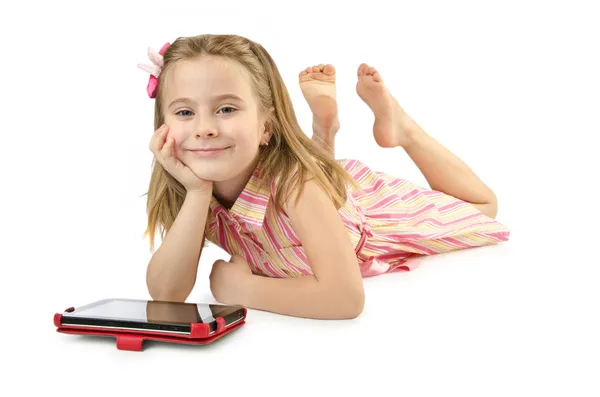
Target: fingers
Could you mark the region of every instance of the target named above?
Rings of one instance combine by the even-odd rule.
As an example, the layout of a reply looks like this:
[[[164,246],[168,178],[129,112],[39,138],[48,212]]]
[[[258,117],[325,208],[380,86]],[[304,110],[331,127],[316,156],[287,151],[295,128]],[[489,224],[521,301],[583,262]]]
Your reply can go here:
[[[167,160],[170,156],[171,158],[172,150],[172,137],[166,137],[164,141],[165,143],[159,151],[160,156],[165,160]]]
[[[160,128],[156,130],[151,140],[150,149],[154,154],[156,159],[165,169],[174,169],[177,165],[178,161],[174,154],[175,141],[173,137],[168,136],[169,127],[163,124]]]
[[[165,164],[168,168],[175,167],[177,162],[173,153],[174,149],[174,144],[175,142],[173,137],[168,137],[165,143],[160,151],[160,156]]]
[[[160,128],[156,130],[151,139],[150,143],[149,148],[155,155],[158,154],[164,143],[166,134],[168,130],[168,126],[164,123]]]

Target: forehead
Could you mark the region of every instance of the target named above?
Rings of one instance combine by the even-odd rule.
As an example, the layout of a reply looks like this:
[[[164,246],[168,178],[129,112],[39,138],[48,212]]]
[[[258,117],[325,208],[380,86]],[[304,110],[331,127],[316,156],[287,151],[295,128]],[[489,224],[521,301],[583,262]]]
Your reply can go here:
[[[253,92],[248,71],[240,64],[230,59],[213,56],[202,56],[197,58],[184,60],[177,62],[170,71],[167,77],[165,99],[181,97],[188,97],[200,101],[205,100],[214,95],[229,93],[235,93],[247,101],[251,100]]]

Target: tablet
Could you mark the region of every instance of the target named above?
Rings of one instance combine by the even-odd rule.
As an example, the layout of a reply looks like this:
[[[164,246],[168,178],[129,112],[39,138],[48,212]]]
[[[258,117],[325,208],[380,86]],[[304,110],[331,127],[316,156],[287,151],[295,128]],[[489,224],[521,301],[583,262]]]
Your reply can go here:
[[[69,309],[62,313],[61,323],[66,326],[105,329],[147,331],[175,333],[186,335],[190,335],[193,323],[204,323],[209,325],[209,335],[214,333],[217,329],[217,323],[216,318],[221,317],[225,320],[225,329],[244,320],[245,316],[245,311],[243,307],[238,305],[202,304],[146,300],[120,299],[105,299],[90,304]]]

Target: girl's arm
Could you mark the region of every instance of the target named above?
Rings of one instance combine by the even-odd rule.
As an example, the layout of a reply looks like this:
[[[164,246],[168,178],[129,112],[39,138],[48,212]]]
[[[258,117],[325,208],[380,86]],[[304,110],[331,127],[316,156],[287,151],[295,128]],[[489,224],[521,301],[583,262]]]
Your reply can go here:
[[[482,182],[466,164],[424,131],[414,120],[407,130],[407,143],[402,146],[423,174],[432,189],[455,197],[471,204],[488,217],[495,218],[497,214],[497,199],[493,191]]]
[[[322,319],[348,319],[357,317],[363,310],[365,298],[359,265],[347,231],[331,199],[313,179],[305,182],[298,204],[294,203],[295,191],[286,203],[284,208],[290,219],[294,230],[300,239],[312,269],[313,275],[293,278],[270,278],[252,275],[245,285],[244,298],[241,303],[247,307],[299,317]]]
[[[204,230],[207,220],[208,210],[212,193],[191,192],[186,194],[183,204],[172,226],[166,235],[164,240],[159,248],[153,255],[148,265],[146,277],[149,292],[153,300],[178,301],[182,302],[186,300],[195,285],[198,263],[202,252],[204,239]]]

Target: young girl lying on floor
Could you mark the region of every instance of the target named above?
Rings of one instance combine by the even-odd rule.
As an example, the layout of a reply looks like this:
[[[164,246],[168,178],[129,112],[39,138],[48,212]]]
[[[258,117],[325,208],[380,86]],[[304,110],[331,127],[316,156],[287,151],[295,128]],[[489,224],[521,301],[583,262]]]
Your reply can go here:
[[[160,226],[162,242],[147,266],[147,284],[153,300],[185,301],[195,285],[197,268],[206,238],[232,255],[230,261],[216,260],[210,276],[211,292],[219,302],[295,316],[325,319],[355,318],[363,311],[365,297],[361,278],[414,267],[418,257],[508,241],[509,230],[495,219],[498,203],[493,192],[458,158],[438,143],[402,110],[375,69],[363,63],[358,69],[357,93],[374,113],[373,137],[382,148],[402,147],[426,177],[432,190],[423,189],[408,181],[372,169],[355,159],[336,160],[333,156],[334,135],[339,127],[335,97],[335,71],[331,65],[312,66],[299,74],[301,89],[313,113],[313,139],[308,138],[299,127],[287,89],[271,56],[260,44],[236,35],[205,35],[178,39],[155,53],[149,52],[154,66],[141,66],[151,73],[147,92],[155,101],[155,132],[149,144],[155,158],[147,199],[148,221],[147,231],[153,250],[155,230]]]

